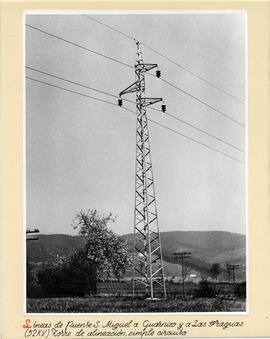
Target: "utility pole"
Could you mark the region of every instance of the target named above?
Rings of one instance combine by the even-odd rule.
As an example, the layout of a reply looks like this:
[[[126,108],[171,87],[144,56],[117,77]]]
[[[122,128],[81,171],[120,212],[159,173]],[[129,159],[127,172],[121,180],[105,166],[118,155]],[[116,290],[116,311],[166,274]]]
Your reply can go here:
[[[236,264],[227,264],[227,269],[229,277],[229,282],[231,282],[231,272],[232,274],[232,280],[235,285],[236,280],[235,275],[235,269],[241,266],[242,265]]]
[[[37,237],[37,233],[39,233],[39,229],[32,229],[34,230],[27,229],[26,232],[26,240],[28,241],[39,240],[38,235]],[[31,235],[32,234],[34,235]]]
[[[176,252],[178,253],[174,253],[174,255],[175,259],[179,259],[182,269],[182,289],[183,297],[185,297],[185,275],[184,260],[190,258],[192,253],[190,252]]]
[[[135,176],[135,197],[134,220],[134,240],[133,263],[133,295],[134,297],[138,285],[144,285],[145,289],[146,297],[152,300],[158,297],[166,298],[166,292],[160,235],[158,221],[154,183],[152,163],[150,148],[150,139],[148,125],[146,108],[161,101],[163,98],[153,98],[145,96],[145,73],[158,67],[157,64],[144,63],[140,43],[136,40],[137,50],[137,59],[135,63],[135,77],[136,81],[120,93],[118,103],[121,107],[123,103],[121,96],[127,94],[136,92],[137,123],[136,124],[136,153]],[[166,112],[166,106],[162,103],[161,108],[162,112]],[[156,69],[156,76],[159,78],[161,74],[160,70]]]

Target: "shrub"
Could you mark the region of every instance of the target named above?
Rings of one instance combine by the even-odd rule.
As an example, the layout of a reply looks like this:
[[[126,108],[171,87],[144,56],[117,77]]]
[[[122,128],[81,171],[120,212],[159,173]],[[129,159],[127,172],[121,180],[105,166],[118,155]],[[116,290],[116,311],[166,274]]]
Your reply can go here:
[[[45,265],[37,274],[38,283],[41,285],[42,291],[42,296],[83,296],[87,293],[91,293],[91,289],[93,288],[95,293],[96,283],[91,285],[91,281],[95,281],[95,279],[91,279],[91,267],[85,267],[85,261],[83,260],[83,256],[81,256],[81,251],[77,251],[69,258],[61,257],[57,256],[54,261],[50,263]]]
[[[201,298],[205,297],[210,298],[216,297],[215,296],[215,284],[212,283],[205,280],[203,280],[199,282],[199,286],[198,288],[195,292],[195,296]]]
[[[239,283],[234,286],[234,295],[239,298],[245,298],[246,296],[246,282],[241,282],[243,283]]]
[[[42,293],[41,288],[37,281],[34,264],[28,261],[27,262],[27,280],[26,289],[27,297],[32,298],[33,298],[41,296]]]

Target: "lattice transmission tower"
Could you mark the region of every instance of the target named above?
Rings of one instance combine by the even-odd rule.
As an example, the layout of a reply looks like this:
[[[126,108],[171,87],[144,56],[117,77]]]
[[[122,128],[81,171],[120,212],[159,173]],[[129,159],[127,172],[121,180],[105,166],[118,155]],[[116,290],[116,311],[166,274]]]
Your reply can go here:
[[[162,100],[161,111],[165,113],[166,107],[161,98],[145,97],[145,73],[156,68],[156,76],[160,77],[161,73],[156,64],[144,63],[140,43],[136,40],[137,48],[137,59],[135,63],[135,82],[119,93],[118,105],[122,106],[122,95],[130,93],[136,93],[137,122],[136,125],[136,155],[135,178],[135,197],[134,220],[134,246],[133,269],[133,295],[135,295],[140,288],[144,285],[146,297],[151,299],[162,298],[166,299],[166,291],[160,234],[159,230],[153,173],[150,145],[150,141],[146,108]]]

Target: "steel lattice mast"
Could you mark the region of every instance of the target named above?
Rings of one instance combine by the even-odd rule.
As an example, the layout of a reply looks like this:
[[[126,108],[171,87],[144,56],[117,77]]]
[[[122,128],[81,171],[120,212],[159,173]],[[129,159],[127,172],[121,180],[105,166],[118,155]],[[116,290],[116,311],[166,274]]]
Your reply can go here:
[[[166,298],[166,292],[160,235],[159,231],[152,164],[150,148],[150,141],[147,118],[146,107],[163,100],[160,98],[149,98],[145,96],[145,73],[157,67],[157,64],[152,64],[144,63],[139,42],[136,42],[137,46],[137,60],[135,64],[135,71],[136,81],[131,85],[119,94],[120,98],[124,94],[136,92],[137,121],[136,132],[136,155],[135,178],[135,198],[134,221],[134,239],[133,282],[133,295],[135,295],[137,287],[144,285],[146,292],[146,296],[152,299],[159,297]],[[162,111],[165,112],[166,107],[162,104]],[[160,71],[157,69],[157,76],[160,77]],[[122,99],[119,99],[119,105],[122,106]]]

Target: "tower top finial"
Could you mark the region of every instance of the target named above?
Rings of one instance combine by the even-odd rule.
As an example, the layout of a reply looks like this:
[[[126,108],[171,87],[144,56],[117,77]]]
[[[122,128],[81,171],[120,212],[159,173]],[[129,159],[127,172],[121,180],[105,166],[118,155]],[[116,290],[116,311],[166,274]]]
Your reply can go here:
[[[140,64],[143,60],[141,48],[141,45],[139,41],[137,40],[136,39],[137,51],[137,60]]]

